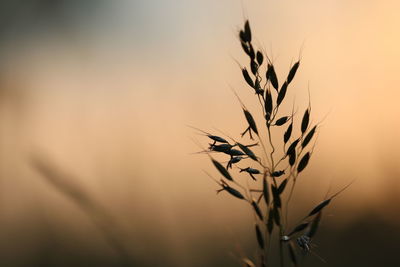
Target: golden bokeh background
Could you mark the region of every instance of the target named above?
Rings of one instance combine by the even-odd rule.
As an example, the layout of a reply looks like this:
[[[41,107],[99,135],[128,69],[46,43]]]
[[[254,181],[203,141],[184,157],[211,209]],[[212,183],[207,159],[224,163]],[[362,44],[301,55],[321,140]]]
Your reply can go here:
[[[292,63],[301,54],[301,66],[288,96],[302,111],[308,104],[308,87],[311,93],[313,123],[323,120],[315,152],[296,192],[295,203],[299,214],[324,198],[328,190],[335,191],[355,179],[355,183],[332,204],[324,220],[318,252],[328,263],[324,265],[314,257],[308,263],[314,266],[395,266],[394,244],[400,240],[398,204],[400,164],[399,115],[400,5],[398,1],[343,0],[329,1],[304,0],[208,1],[68,1],[56,0],[12,1],[1,2],[0,55],[0,239],[1,266],[117,266],[116,254],[84,211],[59,191],[36,170],[34,162],[38,159],[68,174],[67,184],[84,190],[112,216],[115,229],[138,266],[238,266],[230,252],[236,252],[239,243],[251,255],[254,243],[248,207],[224,194],[215,195],[216,186],[201,170],[214,171],[206,156],[191,153],[199,151],[193,138],[206,145],[207,140],[186,125],[192,125],[208,131],[222,130],[237,137],[245,125],[240,107],[230,88],[234,88],[252,110],[258,108],[252,92],[246,87],[236,62],[246,62],[237,37],[238,28],[249,18],[256,43],[272,57],[282,79]]]

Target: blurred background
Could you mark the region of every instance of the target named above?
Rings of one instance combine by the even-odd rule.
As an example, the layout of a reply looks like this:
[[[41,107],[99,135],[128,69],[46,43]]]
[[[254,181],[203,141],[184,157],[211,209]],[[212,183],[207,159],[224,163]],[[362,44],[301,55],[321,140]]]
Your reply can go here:
[[[280,78],[285,77],[292,63],[301,55],[302,63],[288,94],[288,112],[294,99],[300,113],[308,104],[308,87],[311,93],[313,123],[323,120],[311,162],[301,178],[293,200],[293,221],[324,198],[328,191],[335,192],[355,179],[355,183],[326,209],[314,250],[326,263],[312,255],[305,260],[305,266],[398,266],[397,249],[400,239],[399,184],[400,166],[399,87],[400,35],[399,2],[394,0],[372,1],[367,0],[305,1],[239,0],[202,1],[172,0],[135,1],[75,0],[2,0],[0,6],[0,265],[9,267],[30,266],[122,266],[121,259],[127,256],[135,266],[239,266],[237,256],[243,254],[253,257],[255,248],[251,211],[248,206],[222,193],[216,196],[217,185],[204,174],[203,169],[217,176],[206,155],[191,154],[200,150],[192,139],[206,145],[208,140],[185,125],[192,125],[213,133],[217,128],[237,137],[245,126],[242,112],[230,87],[235,89],[251,110],[258,108],[252,92],[245,84],[236,61],[246,65],[247,59],[241,49],[237,34],[245,19],[249,17],[255,43],[273,58]],[[56,174],[57,179],[45,178],[48,173]]]

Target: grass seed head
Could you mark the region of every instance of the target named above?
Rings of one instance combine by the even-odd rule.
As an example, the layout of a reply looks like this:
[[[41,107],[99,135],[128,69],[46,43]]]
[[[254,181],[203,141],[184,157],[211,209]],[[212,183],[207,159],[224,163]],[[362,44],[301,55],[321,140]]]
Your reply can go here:
[[[217,193],[221,192],[222,191],[226,191],[233,196],[239,199],[244,199],[244,196],[237,190],[225,184],[222,184],[222,189],[218,190]]]
[[[270,175],[273,177],[279,177],[283,175],[284,173],[285,175],[285,171],[283,170],[278,170],[280,171],[275,171]]]
[[[278,189],[278,193],[281,194],[282,194],[287,184],[288,180],[286,179],[284,180],[283,181],[279,186]]]
[[[261,66],[263,62],[263,54],[259,51],[257,51],[256,56],[256,57],[258,64],[259,65]]]
[[[213,135],[208,135],[209,138],[217,142],[224,143],[228,143],[228,141],[221,137]]]
[[[318,229],[320,221],[322,216],[322,212],[321,211],[317,213],[317,214],[312,221],[310,226],[306,234],[309,238],[313,238],[315,235]]]
[[[227,179],[231,181],[233,181],[233,179],[227,170],[217,161],[213,159],[211,159],[211,160],[213,164],[220,173]]]
[[[289,140],[291,136],[293,125],[293,123],[291,123],[287,129],[284,134],[284,143],[286,144]]]
[[[250,67],[253,74],[256,75],[258,70],[258,66],[259,67],[257,63],[252,59],[250,63]]]
[[[269,80],[277,92],[279,88],[279,84],[277,76],[273,65],[272,64],[268,64],[266,75],[267,80]]]
[[[309,223],[310,222],[304,222],[306,223],[302,223],[296,226],[288,235],[288,236],[292,236],[294,234],[302,231],[308,227]]]
[[[242,71],[243,76],[248,85],[253,88],[255,87],[255,85],[246,68],[243,68]]]
[[[255,155],[253,151],[246,146],[243,145],[239,143],[237,143],[237,144],[244,153],[252,159],[256,161],[258,161],[258,159],[256,155]]]
[[[246,20],[244,26],[244,38],[245,36],[244,40],[247,42],[251,42],[252,38],[251,31],[250,27],[249,22],[250,21]]]
[[[306,136],[303,141],[301,145],[302,145],[302,149],[303,147],[304,149],[311,140],[314,135],[316,130],[316,126],[314,126]]]
[[[280,118],[275,122],[276,127],[277,126],[281,126],[283,125],[288,121],[289,117],[290,116],[285,116]]]
[[[308,164],[310,157],[310,152],[307,152],[300,161],[298,166],[297,169],[298,173],[299,173],[305,169]]]
[[[286,94],[287,89],[288,85],[288,84],[286,81],[282,86],[280,90],[279,91],[277,99],[277,105],[279,106],[282,102],[283,101]]]
[[[273,197],[274,205],[275,207],[280,208],[281,206],[281,200],[280,195],[278,189],[278,188],[273,185],[271,185],[271,189]]]
[[[249,111],[245,109],[243,109],[244,114],[249,125],[249,126],[253,132],[255,132],[258,136],[258,131],[255,121],[253,117]]]
[[[331,198],[329,199],[327,199],[322,202],[315,207],[308,215],[308,216],[312,216],[316,214],[322,210],[324,208],[331,202]]]
[[[264,175],[263,180],[263,194],[266,205],[268,206],[270,201],[270,197],[269,193],[268,184],[266,177]]]
[[[295,153],[296,147],[300,140],[300,138],[297,139],[291,144],[287,150],[287,155],[290,155],[291,153]]]
[[[255,226],[256,235],[259,247],[262,249],[264,249],[264,239],[261,231],[257,223]]]
[[[266,92],[265,100],[264,102],[266,117],[266,119],[268,122],[272,113],[273,107],[273,102],[271,93],[269,89]]]
[[[303,135],[304,133],[307,129],[309,122],[310,111],[311,110],[307,109],[304,114],[303,117],[301,125],[301,131]]]
[[[263,221],[263,216],[261,210],[258,205],[256,201],[254,200],[252,200],[251,204],[256,214],[261,221]]]
[[[293,79],[294,78],[298,68],[299,68],[300,61],[299,61],[295,63],[290,70],[288,75],[287,80],[288,84],[290,84],[290,83]]]

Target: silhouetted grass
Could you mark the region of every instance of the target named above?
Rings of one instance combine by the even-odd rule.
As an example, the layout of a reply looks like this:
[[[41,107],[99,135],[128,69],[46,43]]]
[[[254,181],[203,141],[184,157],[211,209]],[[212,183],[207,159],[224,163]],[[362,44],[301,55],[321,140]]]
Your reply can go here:
[[[293,106],[290,114],[284,114],[281,107],[287,103],[287,92],[291,89],[292,83],[301,64],[300,58],[292,65],[284,81],[280,82],[273,62],[267,55],[253,46],[250,22],[246,20],[243,28],[239,32],[240,43],[249,60],[248,68],[244,66],[240,68],[244,81],[253,92],[261,107],[263,120],[257,121],[252,109],[246,106],[234,90],[244,115],[244,131],[240,134],[241,138],[240,142],[229,136],[220,136],[200,130],[212,141],[207,148],[202,151],[208,155],[221,177],[217,180],[208,174],[220,187],[217,192],[225,192],[239,200],[247,202],[253,211],[255,224],[255,231],[254,235],[258,246],[258,258],[243,257],[242,262],[243,266],[271,266],[271,260],[274,256],[271,251],[272,238],[276,233],[278,237],[277,242],[279,249],[279,258],[280,266],[290,265],[299,266],[305,256],[313,252],[313,239],[318,230],[323,211],[343,189],[310,208],[310,212],[296,223],[293,229],[289,229],[288,215],[290,202],[299,176],[308,166],[312,157],[315,145],[315,137],[318,132],[319,124],[311,124],[312,109],[310,101],[302,116],[297,116]],[[247,173],[252,180],[240,183],[238,177],[240,173]],[[226,155],[226,167],[212,155],[221,154]],[[253,146],[261,146],[261,153],[257,154]],[[245,141],[247,136],[251,140],[257,139],[257,143]],[[281,143],[276,142],[277,138],[282,132]],[[283,149],[278,151],[278,147]]]

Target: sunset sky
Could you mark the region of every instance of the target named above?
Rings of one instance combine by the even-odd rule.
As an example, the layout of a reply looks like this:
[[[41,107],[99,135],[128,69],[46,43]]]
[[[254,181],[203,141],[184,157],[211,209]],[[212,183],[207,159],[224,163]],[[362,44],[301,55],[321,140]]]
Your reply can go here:
[[[248,64],[238,41],[238,32],[245,19],[250,20],[255,43],[273,59],[280,79],[284,79],[294,61],[301,57],[300,69],[288,93],[291,102],[283,109],[290,111],[293,100],[301,114],[308,104],[308,87],[311,95],[312,119],[314,123],[322,120],[315,152],[298,188],[297,195],[299,209],[306,209],[323,199],[329,189],[333,193],[355,179],[354,184],[338,198],[332,218],[339,226],[351,223],[367,209],[376,212],[383,220],[397,225],[400,216],[383,208],[400,194],[400,147],[399,90],[400,34],[399,1],[346,0],[218,1],[143,1],[88,1],[83,5],[78,1],[58,1],[46,8],[45,1],[34,1],[29,5],[5,1],[1,12],[4,23],[0,35],[0,185],[2,213],[0,223],[4,229],[0,243],[10,254],[10,266],[24,266],[24,258],[14,261],[13,257],[22,251],[31,259],[44,234],[63,232],[58,238],[66,241],[68,247],[79,241],[94,254],[112,254],[84,214],[72,203],[53,189],[31,166],[32,158],[40,157],[72,175],[71,183],[85,189],[109,210],[115,218],[135,255],[147,260],[147,253],[158,253],[168,266],[201,266],[202,253],[194,254],[198,246],[204,248],[208,237],[227,238],[216,245],[222,250],[231,248],[229,242],[238,233],[242,239],[249,224],[247,208],[225,195],[215,195],[216,185],[202,171],[217,174],[205,155],[191,154],[200,150],[193,138],[206,146],[208,140],[186,125],[191,125],[214,133],[219,129],[237,137],[246,125],[240,106],[230,88],[235,89],[251,110],[258,111],[257,101],[243,80],[237,62]],[[217,256],[218,251],[205,252]],[[231,220],[238,224],[225,224]]]

